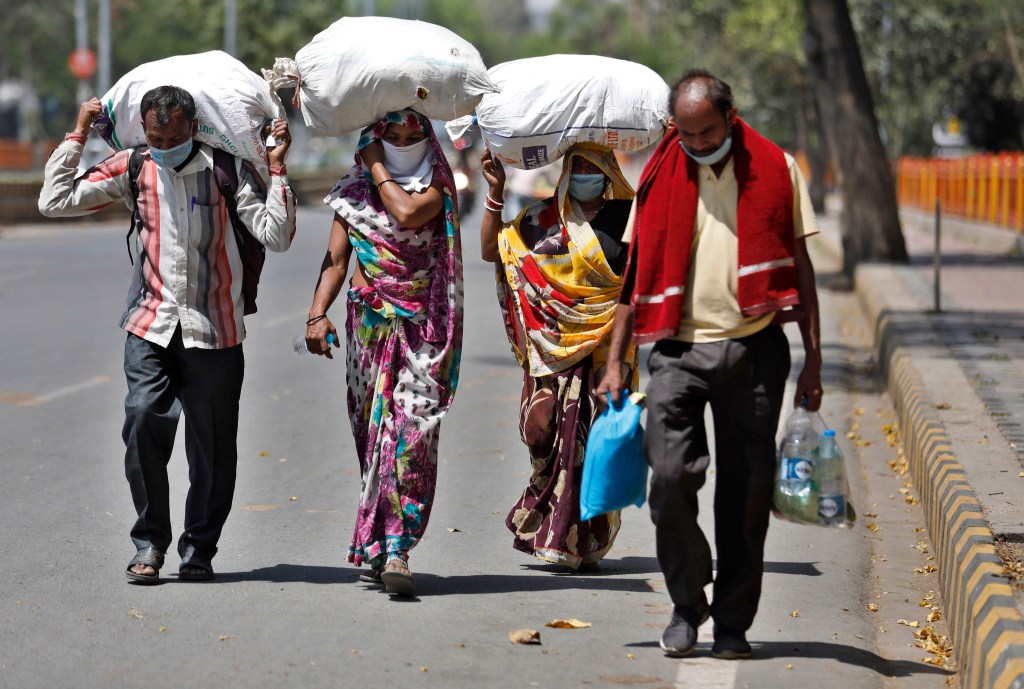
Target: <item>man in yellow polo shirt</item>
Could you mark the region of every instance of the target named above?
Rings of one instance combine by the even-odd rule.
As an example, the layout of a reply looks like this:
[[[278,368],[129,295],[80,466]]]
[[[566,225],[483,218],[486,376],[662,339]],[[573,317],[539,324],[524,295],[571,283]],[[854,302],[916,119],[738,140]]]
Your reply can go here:
[[[737,117],[730,86],[703,70],[687,72],[672,90],[675,127],[669,130],[645,169],[624,241],[630,241],[630,261],[616,318],[606,372],[597,391],[599,398],[610,392],[616,402],[622,388],[619,362],[630,341],[656,343],[649,360],[648,409],[645,449],[652,473],[649,501],[656,532],[658,558],[675,607],[660,644],[669,656],[687,655],[696,643],[697,629],[709,616],[714,618],[713,656],[725,659],[749,658],[752,650],[745,636],[754,619],[759,601],[775,467],[775,435],[790,367],[789,343],[780,325],[793,320],[799,324],[805,351],[804,367],[797,381],[796,401],[815,411],[821,403],[819,324],[814,272],[803,241],[818,231],[804,180],[794,160]],[[703,591],[712,578],[711,548],[697,522],[698,496],[710,459],[703,413],[709,403],[713,414],[716,452],[715,529],[718,564],[710,605]]]

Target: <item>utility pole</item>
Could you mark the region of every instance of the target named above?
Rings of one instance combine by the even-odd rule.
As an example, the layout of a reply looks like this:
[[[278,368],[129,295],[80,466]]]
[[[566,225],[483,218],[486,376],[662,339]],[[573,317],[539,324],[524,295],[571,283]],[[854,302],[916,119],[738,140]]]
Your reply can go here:
[[[76,22],[76,47],[78,51],[83,51],[88,50],[88,29],[87,6],[87,0],[75,0],[75,7],[74,14]],[[78,99],[79,103],[84,102],[90,98],[90,90],[88,79],[80,79],[78,86]]]
[[[111,74],[111,0],[98,0],[99,7],[98,30],[98,74],[97,93],[101,96],[107,92],[112,85]]]
[[[224,52],[235,57],[237,49],[237,4],[236,0],[225,0],[225,18],[224,41]]]

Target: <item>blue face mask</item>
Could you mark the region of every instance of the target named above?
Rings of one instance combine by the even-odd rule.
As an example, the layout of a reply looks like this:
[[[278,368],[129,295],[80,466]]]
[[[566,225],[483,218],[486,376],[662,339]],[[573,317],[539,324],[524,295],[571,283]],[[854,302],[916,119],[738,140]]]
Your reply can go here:
[[[587,201],[592,200],[598,197],[603,193],[605,185],[605,175],[601,173],[588,174],[572,173],[569,184],[569,195],[580,201]]]
[[[680,141],[680,145],[687,155],[701,165],[711,166],[723,160],[729,153],[731,149],[732,139],[731,130],[730,133],[718,149],[714,152],[705,156],[699,156],[695,154]]]
[[[191,138],[182,144],[168,149],[158,149],[151,147],[149,149],[151,157],[156,164],[163,168],[176,168],[187,160],[192,150],[193,141]]]

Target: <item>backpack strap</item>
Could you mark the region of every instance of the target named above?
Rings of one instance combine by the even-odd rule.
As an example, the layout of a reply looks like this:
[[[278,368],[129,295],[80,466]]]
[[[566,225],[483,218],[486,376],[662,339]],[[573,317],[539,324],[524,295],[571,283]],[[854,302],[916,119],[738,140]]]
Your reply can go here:
[[[130,222],[130,226],[126,238],[126,242],[131,263],[134,264],[131,248],[131,236],[136,230],[139,216],[138,211],[138,178],[141,173],[141,169],[144,162],[143,152],[149,148],[145,145],[141,145],[130,149],[128,164],[128,178],[129,188],[133,204],[133,210]]]

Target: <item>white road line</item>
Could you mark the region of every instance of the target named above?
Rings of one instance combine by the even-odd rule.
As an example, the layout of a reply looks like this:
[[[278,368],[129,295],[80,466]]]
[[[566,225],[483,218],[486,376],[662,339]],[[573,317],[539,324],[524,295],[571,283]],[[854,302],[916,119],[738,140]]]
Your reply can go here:
[[[108,382],[112,379],[108,376],[102,375],[98,375],[89,380],[64,387],[43,395],[16,402],[17,406],[39,406],[60,398],[65,397]]]
[[[678,689],[734,689],[738,667],[738,661],[720,660],[708,656],[693,658],[684,658],[679,661],[679,667],[674,687]],[[709,648],[713,640],[712,625],[710,621],[698,630],[698,643],[704,648]]]

